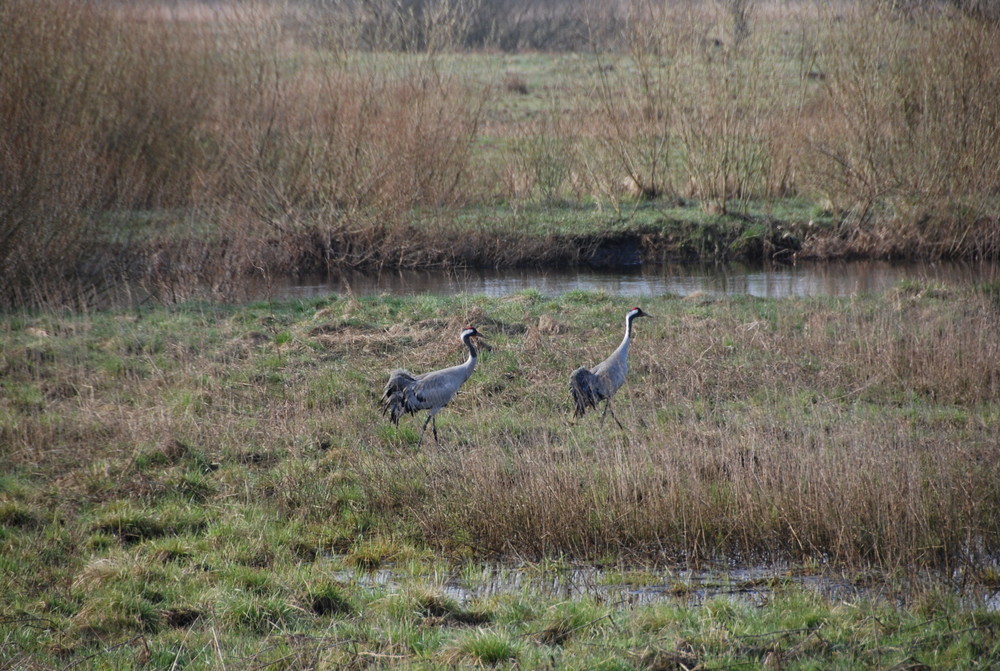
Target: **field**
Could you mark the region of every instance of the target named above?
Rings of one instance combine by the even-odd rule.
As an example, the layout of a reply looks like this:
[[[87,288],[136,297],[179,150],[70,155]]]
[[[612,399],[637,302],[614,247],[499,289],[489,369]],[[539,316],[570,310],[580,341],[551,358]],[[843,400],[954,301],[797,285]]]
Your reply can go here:
[[[137,3],[14,0],[0,9],[0,305],[95,306],[121,284],[140,285],[162,303],[198,296],[233,297],[245,278],[350,267],[573,265],[587,263],[607,239],[627,237],[642,246],[644,258],[793,260],[843,257],[996,259],[1000,250],[1000,85],[998,24],[968,2],[708,2],[532,3],[533,11],[489,18],[485,13],[522,2],[387,2]]]
[[[606,293],[380,296],[331,295],[302,301],[239,303],[249,286],[308,273],[350,269],[615,266],[670,260],[796,262],[802,259],[1000,259],[1000,22],[991,3],[856,1],[295,0],[268,2],[6,0],[0,3],[0,670],[173,669],[856,669],[995,668],[1000,665],[1000,287],[905,282],[883,295],[772,300],[702,295],[644,297],[626,384],[614,401],[616,421],[570,413],[569,372],[604,359],[620,341],[628,304]],[[462,362],[461,329],[469,324],[487,335],[478,368],[420,444],[421,414],[392,425],[380,412],[379,397],[390,369],[425,371]]]
[[[626,304],[605,294],[356,298],[349,296],[235,307],[193,302],[167,308],[79,313],[15,312],[0,320],[0,458],[5,466],[0,481],[0,669],[208,668],[696,668],[986,668],[1000,661],[996,614],[971,596],[997,589],[1000,528],[1000,367],[1000,306],[994,286],[970,290],[907,284],[886,295],[842,299],[646,298],[641,305],[655,318],[638,322],[628,381],[614,402],[624,430],[592,413],[573,421],[566,382],[570,369],[600,361],[620,340]],[[498,572],[541,578],[578,565],[602,567],[607,584],[638,585],[674,570],[720,566],[733,564],[785,566],[763,582],[733,583],[734,590],[763,594],[758,602],[721,595],[696,604],[679,572],[652,602],[531,590],[528,578],[494,594],[475,591]],[[490,339],[478,368],[437,422],[441,441],[417,442],[422,415],[392,425],[379,413],[378,398],[389,370],[401,365],[418,372],[462,361],[459,329],[471,322]],[[862,590],[859,596],[824,597],[801,585],[810,575],[832,576]],[[371,582],[365,572],[387,569],[392,583]],[[445,588],[456,580],[473,596],[461,599]]]

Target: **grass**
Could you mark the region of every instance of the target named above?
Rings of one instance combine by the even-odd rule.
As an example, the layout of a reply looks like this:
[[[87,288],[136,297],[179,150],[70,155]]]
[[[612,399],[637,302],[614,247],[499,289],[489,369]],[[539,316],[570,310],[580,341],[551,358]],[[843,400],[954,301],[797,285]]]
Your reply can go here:
[[[0,664],[7,668],[109,668],[144,661],[152,668],[352,667],[364,664],[424,668],[470,665],[529,668],[659,668],[704,667],[875,668],[918,664],[967,668],[999,659],[995,614],[965,602],[954,580],[995,587],[1000,514],[996,483],[1000,343],[995,293],[909,283],[883,296],[789,299],[647,297],[640,304],[656,318],[637,325],[628,382],[614,402],[625,433],[591,415],[571,423],[564,379],[577,364],[594,365],[617,344],[626,306],[610,295],[575,292],[554,299],[532,291],[501,298],[476,296],[338,297],[232,306],[197,303],[136,311],[15,312],[0,317],[0,462]],[[402,365],[419,372],[461,360],[457,331],[470,322],[489,336],[492,349],[438,421],[441,442],[415,446],[422,417],[404,419],[397,430],[378,414],[377,399],[389,369]],[[826,598],[791,580],[735,579],[731,592],[765,593],[764,599],[698,598],[699,585],[679,576],[662,580],[641,566],[699,566],[722,559],[794,565],[796,574],[841,572],[851,584],[877,586],[865,596]],[[653,602],[550,594],[520,574],[559,569],[571,561],[608,567],[598,585],[663,589]],[[461,599],[448,590],[454,575],[467,591]]]

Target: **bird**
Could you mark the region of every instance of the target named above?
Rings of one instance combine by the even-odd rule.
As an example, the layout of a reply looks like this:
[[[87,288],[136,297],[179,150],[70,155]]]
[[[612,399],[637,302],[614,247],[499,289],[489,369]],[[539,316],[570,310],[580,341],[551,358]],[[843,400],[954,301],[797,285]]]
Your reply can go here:
[[[599,401],[605,401],[605,407],[601,421],[602,425],[609,409],[620,429],[625,430],[611,408],[611,399],[625,381],[627,370],[627,360],[629,347],[633,334],[633,320],[640,317],[652,317],[639,307],[634,307],[626,313],[625,334],[621,343],[610,356],[591,370],[581,366],[570,374],[570,393],[575,405],[574,417],[582,417],[589,406],[596,410]]]
[[[450,402],[460,387],[468,380],[476,366],[478,353],[471,339],[475,337],[483,339],[482,334],[473,327],[466,327],[461,333],[460,340],[469,348],[469,357],[463,364],[415,375],[404,369],[395,369],[390,374],[381,398],[382,410],[383,415],[388,415],[393,424],[397,426],[400,418],[407,414],[415,414],[422,410],[428,410],[429,414],[423,425],[418,443],[418,447],[422,442],[427,425],[431,423],[436,443],[438,439],[435,415]]]

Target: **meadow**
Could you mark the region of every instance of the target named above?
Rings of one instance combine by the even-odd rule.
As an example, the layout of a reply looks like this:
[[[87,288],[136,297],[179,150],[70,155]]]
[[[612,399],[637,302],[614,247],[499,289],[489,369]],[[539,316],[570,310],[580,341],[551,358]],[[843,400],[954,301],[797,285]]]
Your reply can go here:
[[[569,370],[601,360],[619,342],[628,305],[608,294],[376,297],[339,296],[238,306],[190,302],[171,307],[85,312],[13,312],[0,319],[0,547],[0,668],[462,668],[988,668],[1000,659],[996,613],[965,597],[998,587],[1000,309],[995,286],[961,289],[908,283],[883,296],[783,299],[650,296],[641,305],[655,318],[638,322],[628,381],[614,402],[625,431],[593,414],[573,421],[567,383]],[[759,604],[722,595],[695,604],[680,577],[654,601],[550,594],[519,586],[460,600],[445,588],[456,579],[473,591],[496,567],[529,575],[572,565],[602,566],[613,583],[642,584],[651,569],[780,565]],[[401,365],[418,372],[462,361],[458,332],[468,323],[490,338],[478,368],[437,422],[441,441],[416,445],[423,416],[406,418],[395,428],[379,412],[378,399],[389,370]],[[863,590],[860,597],[826,597],[802,586],[798,576],[832,575]],[[394,572],[391,585],[363,579],[380,568]]]
[[[702,295],[644,297],[628,381],[614,403],[624,429],[595,415],[572,419],[567,374],[604,358],[619,342],[630,302],[604,293],[357,297],[349,293],[296,301],[238,303],[249,282],[336,269],[583,266],[623,245],[647,262],[680,259],[792,262],[805,258],[997,259],[1000,254],[1000,26],[986,5],[968,2],[711,2],[421,1],[154,2],[11,0],[0,3],[0,671],[68,669],[726,669],[991,668],[1000,664],[996,596],[1000,583],[1000,291],[993,283],[963,288],[907,281],[885,294],[776,300]],[[422,415],[391,426],[377,400],[391,368],[419,372],[461,362],[460,330],[468,324],[488,336],[478,369],[437,421],[440,440],[417,445]],[[578,594],[543,588],[576,571],[599,571],[601,588]],[[703,597],[688,572],[702,571],[730,589]],[[850,589],[831,596],[807,585],[827,578]],[[732,577],[745,567],[764,568],[768,578]]]
[[[647,259],[675,258],[779,260],[856,257],[996,259],[1000,248],[997,195],[1000,191],[1000,85],[997,22],[963,2],[705,2],[535,3],[534,11],[488,16],[520,2],[436,2],[139,3],[14,0],[0,7],[0,299],[1,305],[97,306],[114,287],[136,283],[163,303],[199,295],[230,299],[247,277],[350,268],[583,264],[607,238],[628,236],[641,244]]]

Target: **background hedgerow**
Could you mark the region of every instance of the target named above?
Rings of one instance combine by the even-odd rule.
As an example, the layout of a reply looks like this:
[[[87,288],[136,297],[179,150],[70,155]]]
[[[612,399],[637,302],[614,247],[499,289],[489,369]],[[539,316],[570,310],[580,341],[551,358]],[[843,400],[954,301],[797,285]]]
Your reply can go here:
[[[589,244],[538,219],[536,204],[573,214],[583,208],[597,209],[602,228],[650,232],[635,213],[641,200],[663,213],[656,226],[671,231],[675,208],[701,208],[708,217],[764,211],[745,226],[771,226],[791,200],[810,203],[814,212],[796,233],[798,256],[840,256],[996,258],[1000,151],[998,23],[963,3],[651,2],[596,3],[561,14],[563,3],[466,3],[445,1],[407,3],[129,3],[14,0],[0,7],[0,296],[4,304],[93,305],[123,291],[172,303],[199,293],[232,298],[253,278],[341,267],[540,264],[537,247]],[[773,252],[767,245],[739,251],[763,259]],[[544,43],[550,51],[517,51]]]

